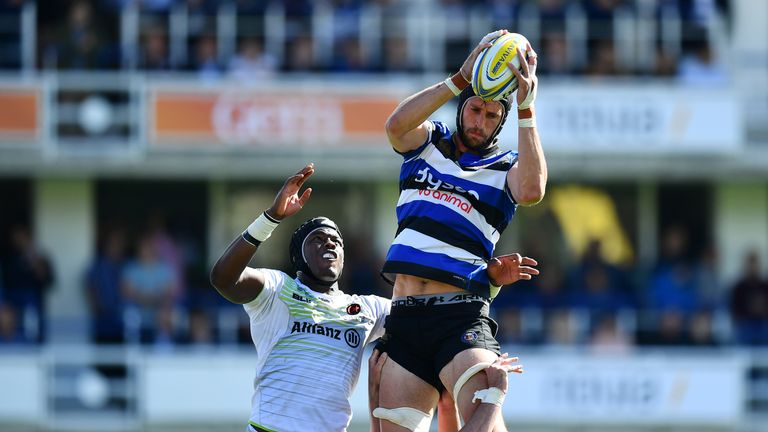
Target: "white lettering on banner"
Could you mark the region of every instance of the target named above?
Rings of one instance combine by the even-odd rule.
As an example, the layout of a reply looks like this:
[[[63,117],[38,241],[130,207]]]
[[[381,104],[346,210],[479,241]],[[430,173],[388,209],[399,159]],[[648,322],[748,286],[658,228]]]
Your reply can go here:
[[[276,141],[280,142],[289,141],[296,143],[306,143],[313,142],[336,143],[343,134],[343,116],[341,108],[337,103],[318,98],[293,99],[282,99],[276,96],[266,99],[223,96],[217,100],[212,113],[212,122],[217,136],[222,142],[230,144],[271,144]]]
[[[598,407],[609,410],[616,409],[620,410],[624,409],[647,410],[660,402],[661,390],[659,381],[651,376],[558,376],[547,380],[544,389],[544,398],[554,406],[564,406],[576,409],[594,409]]]
[[[589,105],[580,107],[572,106],[565,106],[555,107],[553,115],[554,123],[546,125],[553,129],[553,133],[564,134],[572,134],[594,138],[607,135],[614,138],[635,139],[649,139],[657,137],[662,131],[661,116],[657,109],[645,104],[622,106],[621,105],[609,106]]]
[[[734,92],[727,89],[700,91],[689,88],[676,88],[660,85],[650,85],[646,88],[612,85],[597,85],[593,86],[570,87],[556,86],[542,88],[537,99],[537,123],[545,149],[572,151],[583,153],[663,153],[673,152],[718,153],[731,152],[739,149],[743,144],[742,114]],[[505,148],[514,148],[517,140],[517,128],[505,126],[500,135],[500,141]]]
[[[527,368],[525,374],[515,378],[516,391],[527,396],[503,406],[504,417],[524,421],[577,421],[581,423],[599,423],[603,422],[645,424],[733,424],[744,414],[744,378],[745,362],[737,356],[721,356],[714,360],[693,355],[675,357],[667,356],[608,357],[592,356],[540,356],[520,354],[521,358],[536,368]]]

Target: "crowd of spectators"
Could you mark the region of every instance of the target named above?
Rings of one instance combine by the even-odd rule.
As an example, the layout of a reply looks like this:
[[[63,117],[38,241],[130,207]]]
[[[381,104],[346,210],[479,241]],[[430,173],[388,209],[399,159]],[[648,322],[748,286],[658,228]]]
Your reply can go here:
[[[768,279],[760,266],[761,258],[755,250],[747,253],[740,277],[720,283],[713,250],[709,249],[691,258],[685,231],[675,225],[665,228],[655,265],[618,266],[605,261],[599,241],[593,241],[569,269],[561,263],[541,262],[542,276],[503,288],[492,307],[493,316],[499,323],[500,342],[546,347],[582,346],[603,352],[623,352],[635,346],[687,346],[710,347],[723,345],[768,346]],[[153,223],[130,242],[122,229],[111,229],[102,236],[91,264],[84,270],[82,285],[90,316],[91,341],[98,344],[145,344],[161,348],[182,345],[250,343],[249,324],[239,309],[219,296],[190,264],[177,240],[159,223]],[[54,279],[53,265],[37,246],[28,228],[22,226],[11,229],[10,251],[0,259],[0,344],[34,344],[45,342],[46,297]],[[378,276],[382,260],[363,239],[348,235],[346,239],[347,261],[341,285],[349,292],[391,296],[391,288]],[[291,272],[287,262],[282,270]]]
[[[660,76],[678,76],[694,82],[723,80],[724,70],[714,48],[711,27],[714,17],[728,17],[729,0],[473,0],[428,0],[413,2],[402,0],[230,0],[77,0],[70,2],[42,2],[37,9],[37,68],[67,70],[142,70],[148,72],[186,72],[198,74],[202,79],[235,78],[254,80],[277,72],[396,73],[445,72],[457,69],[478,38],[472,21],[481,16],[485,25],[523,32],[531,29],[541,60],[540,74],[555,76],[612,76],[634,74],[654,74]],[[624,44],[615,21],[626,18],[646,20],[653,34],[646,35],[649,43]],[[413,20],[431,9],[441,11],[447,22],[423,40],[407,37],[414,32]],[[11,33],[0,35],[10,54],[19,53],[18,36]],[[280,30],[271,29],[263,17],[278,10],[284,20]],[[3,0],[0,12],[7,15],[21,8],[24,0]],[[234,25],[235,35],[219,41],[224,25]],[[330,11],[332,26],[315,17],[321,11]],[[578,33],[583,40],[574,41],[574,25],[584,29]],[[137,11],[137,20],[126,19],[127,11]],[[679,34],[670,35],[665,29],[679,28]],[[232,22],[220,18],[221,14],[233,16]],[[375,8],[377,19],[366,19]],[[21,55],[8,55],[5,59],[19,59]],[[673,19],[679,26],[664,24]],[[1,66],[14,67],[12,60]]]

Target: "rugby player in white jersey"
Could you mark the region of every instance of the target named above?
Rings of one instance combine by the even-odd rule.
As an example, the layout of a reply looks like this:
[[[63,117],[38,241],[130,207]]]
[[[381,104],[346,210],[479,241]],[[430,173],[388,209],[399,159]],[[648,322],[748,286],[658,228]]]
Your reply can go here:
[[[250,318],[252,339],[256,349],[256,375],[248,430],[289,432],[296,431],[345,431],[351,419],[351,409],[348,399],[357,383],[365,344],[381,336],[384,318],[390,309],[389,300],[376,296],[347,295],[339,290],[338,281],[343,268],[344,254],[342,235],[335,223],[328,218],[313,218],[301,225],[293,235],[289,249],[291,261],[298,273],[295,278],[276,270],[246,267],[255,252],[282,220],[297,213],[309,199],[312,189],[308,188],[299,194],[302,185],[315,171],[311,164],[286,180],[270,208],[264,212],[239,236],[233,241],[213,267],[210,281],[220,293],[229,300],[243,305]]]
[[[493,258],[495,246],[501,234],[511,220],[518,205],[534,205],[543,198],[547,179],[547,168],[536,126],[533,105],[536,93],[536,54],[529,46],[517,53],[521,61],[522,72],[509,63],[519,82],[517,93],[518,152],[500,150],[496,139],[513,104],[507,100],[486,102],[473,94],[469,81],[474,62],[481,50],[507,30],[499,30],[486,36],[470,54],[456,74],[405,99],[390,116],[385,128],[391,145],[403,158],[399,181],[400,195],[397,206],[398,230],[387,255],[383,272],[394,284],[393,303],[382,346],[390,357],[382,371],[379,404],[373,414],[380,418],[383,431],[425,430],[441,391],[446,389],[455,400],[463,420],[467,423],[484,403],[501,404],[503,393],[492,387],[484,369],[498,358],[500,347],[494,338],[497,326],[489,316],[489,305],[501,286],[516,280],[508,270],[525,273],[523,279],[538,274],[535,261],[517,254]],[[457,128],[453,133],[444,123],[428,120],[432,113],[458,95]],[[506,431],[503,420],[499,417],[493,431]]]
[[[298,212],[311,196],[311,187],[299,193],[302,186],[315,171],[312,163],[286,180],[270,208],[263,213],[240,235],[235,238],[213,267],[210,282],[228,300],[243,305],[250,318],[252,339],[256,348],[254,391],[248,431],[308,432],[345,432],[352,415],[348,400],[358,379],[364,347],[383,333],[384,319],[390,308],[390,300],[375,296],[348,295],[339,290],[338,281],[343,268],[344,254],[342,235],[335,223],[328,218],[313,218],[301,225],[293,235],[289,249],[290,258],[297,271],[296,279],[276,270],[251,268],[247,266],[257,249],[270,235],[281,220]],[[513,358],[502,358],[493,366],[501,372],[520,371]],[[478,418],[478,424],[492,424],[498,411],[489,406]],[[386,356],[379,357],[376,353],[373,364],[385,365]],[[441,432],[456,430],[442,428]]]

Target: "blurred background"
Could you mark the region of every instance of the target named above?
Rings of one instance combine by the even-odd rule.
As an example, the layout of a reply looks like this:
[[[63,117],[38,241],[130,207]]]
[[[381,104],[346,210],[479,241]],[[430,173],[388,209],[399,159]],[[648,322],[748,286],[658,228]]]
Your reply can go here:
[[[220,298],[208,283],[208,269],[231,239],[269,204],[285,178],[309,162],[316,163],[312,199],[300,215],[283,223],[251,264],[290,271],[286,244],[295,226],[311,216],[328,215],[342,226],[348,253],[343,285],[348,292],[389,296],[392,291],[377,275],[396,228],[397,175],[401,158],[390,149],[382,129],[386,117],[401,99],[454,73],[480,37],[502,27],[526,35],[540,55],[537,119],[551,174],[547,196],[539,206],[521,209],[501,240],[496,253],[520,252],[537,259],[542,273],[536,280],[504,288],[492,307],[505,350],[521,357],[527,373],[512,378],[504,414],[512,430],[553,431],[701,430],[768,431],[768,6],[767,0],[103,0],[46,1],[0,0],[0,430],[243,430],[249,415],[254,356],[246,313]],[[354,399],[353,431],[368,429],[365,373]],[[517,129],[512,121],[501,136],[503,146],[516,149]],[[454,125],[455,106],[448,104],[434,116]]]

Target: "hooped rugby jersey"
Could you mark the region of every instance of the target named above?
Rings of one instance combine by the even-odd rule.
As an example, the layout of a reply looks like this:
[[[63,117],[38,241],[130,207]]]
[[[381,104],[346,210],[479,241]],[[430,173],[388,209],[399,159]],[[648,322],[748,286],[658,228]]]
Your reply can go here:
[[[280,271],[261,269],[265,276],[265,285],[258,297],[244,307],[250,318],[252,340],[256,349],[256,372],[250,424],[278,432],[319,431],[345,431],[351,419],[351,407],[348,400],[358,380],[365,345],[383,335],[385,318],[391,308],[389,300],[371,295],[361,296],[344,294],[330,295],[315,292],[297,280]]]
[[[385,276],[396,274],[408,274],[449,284],[488,298],[494,297],[497,293],[491,291],[486,269],[500,236],[514,215],[517,205],[507,185],[507,172],[517,160],[517,152],[501,151],[496,145],[480,156],[467,152],[456,161],[452,134],[444,123],[433,121],[426,143],[416,149],[402,154],[404,158],[401,168],[399,182],[400,194],[396,210],[398,222],[397,233],[388,252],[382,272]]]

